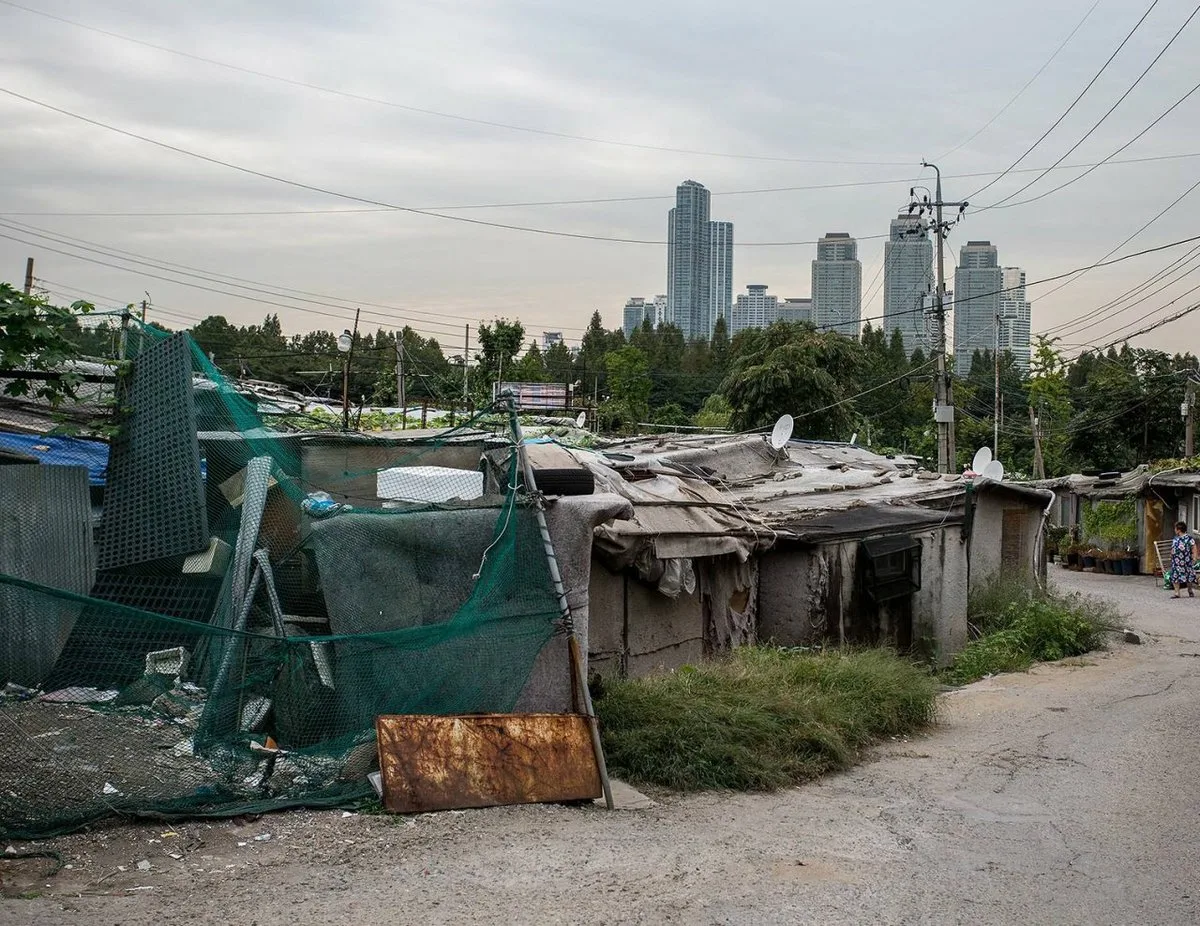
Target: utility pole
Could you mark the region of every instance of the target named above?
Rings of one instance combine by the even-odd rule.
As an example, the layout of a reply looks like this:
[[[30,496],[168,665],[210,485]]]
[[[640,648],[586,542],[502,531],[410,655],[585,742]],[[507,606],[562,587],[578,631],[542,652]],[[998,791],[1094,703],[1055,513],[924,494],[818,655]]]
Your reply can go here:
[[[463,359],[463,392],[464,416],[468,415],[469,407],[469,359],[470,325],[466,323],[465,328],[464,350]]]
[[[146,325],[147,314],[148,300],[142,300],[141,305],[141,321],[142,325]]]
[[[934,209],[934,231],[937,249],[936,258],[937,287],[935,295],[935,335],[933,348],[936,362],[935,383],[935,419],[938,437],[938,472],[945,473],[957,472],[955,440],[955,414],[951,377],[947,367],[946,348],[944,253],[944,241],[950,227],[961,219],[968,202],[943,202],[940,170],[937,166],[923,161],[921,166],[934,169],[936,174],[936,187],[933,203],[926,196],[923,203],[914,202],[910,207],[910,213],[919,206],[923,214],[926,209]],[[943,211],[944,206],[958,207],[959,213],[954,223],[944,222]],[[915,197],[915,187],[911,192]]]
[[[406,429],[407,413],[403,365],[403,332],[397,332],[396,343],[396,373],[397,403],[402,412],[401,430]]]
[[[1034,446],[1034,478],[1040,480],[1045,479],[1044,461],[1041,446],[1040,420],[1036,415],[1031,404],[1028,409],[1030,418],[1031,430]]]
[[[24,293],[27,297],[31,295],[34,281],[34,257],[27,258],[24,285]]]
[[[1184,408],[1185,426],[1185,457],[1190,460],[1195,454],[1195,381],[1189,372],[1186,388]]]
[[[994,346],[993,350],[994,370],[994,414],[993,437],[993,459],[999,459],[998,444],[999,426],[1001,414],[1000,371],[999,347],[1000,341],[1000,319],[999,310],[997,310],[994,326]]]

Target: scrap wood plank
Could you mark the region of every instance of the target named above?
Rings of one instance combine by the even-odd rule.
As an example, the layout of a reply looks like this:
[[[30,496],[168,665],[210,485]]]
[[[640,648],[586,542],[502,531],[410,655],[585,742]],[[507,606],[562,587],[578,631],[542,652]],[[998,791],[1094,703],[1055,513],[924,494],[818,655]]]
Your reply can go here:
[[[587,717],[579,714],[487,714],[450,716],[418,715],[385,715],[377,718],[376,728],[385,808],[394,813],[409,813],[511,804],[590,800],[603,794]]]

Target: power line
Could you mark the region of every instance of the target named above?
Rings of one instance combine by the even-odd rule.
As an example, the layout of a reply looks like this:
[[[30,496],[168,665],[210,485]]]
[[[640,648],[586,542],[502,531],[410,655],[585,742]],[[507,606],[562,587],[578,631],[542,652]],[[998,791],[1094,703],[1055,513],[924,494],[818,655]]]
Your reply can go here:
[[[1041,75],[1057,57],[1085,23],[1098,6],[1101,0],[1095,1],[1066,37],[1058,46],[1051,55],[1034,74],[1000,110],[979,129],[967,139],[942,154],[937,160],[943,160],[953,153],[966,146],[998,120],[1025,92]]]
[[[315,193],[401,212],[481,227],[568,239],[646,245],[661,247],[667,244],[665,240],[644,239],[598,235],[495,222],[404,206],[342,192],[282,177],[194,151],[118,127],[24,95],[0,86],[0,93],[73,119],[167,150],[251,176]],[[814,240],[801,241],[734,242],[733,247],[777,247],[811,245],[818,243]],[[863,236],[866,240],[885,236]]]
[[[1197,83],[1148,125],[1102,160],[1075,177],[1059,185],[1041,193],[1023,200],[983,208],[1008,209],[1036,202],[1064,189],[1078,182],[1091,174],[1099,167],[1110,162],[1111,158],[1128,148],[1154,128],[1173,111],[1187,100],[1200,89],[1200,83]]]
[[[353,208],[210,211],[193,210],[175,211],[152,210],[98,211],[0,211],[0,216],[21,217],[173,218],[235,217],[268,217],[302,215],[317,215],[386,214],[396,212],[392,207],[360,207]],[[575,199],[499,202],[414,207],[426,211],[451,211],[628,203],[632,202],[675,201],[674,194],[645,194]],[[909,185],[920,182],[921,177],[902,178],[731,190],[710,190],[710,196],[741,196],[886,186]],[[1018,168],[1008,172],[1014,174],[1041,173],[1048,170],[1060,171],[1200,158],[1200,152],[1182,153],[1069,164],[1047,167]],[[974,171],[944,175],[944,179],[967,179],[998,176],[1002,171]]]
[[[562,139],[633,149],[695,156],[768,162],[822,164],[847,164],[865,166],[899,166],[906,162],[886,161],[853,161],[841,159],[818,159],[706,151],[623,141],[543,129],[477,118],[419,107],[286,77],[206,57],[124,35],[29,7],[7,0],[0,0],[4,5],[84,30],[173,55],[263,79],[338,97],[423,115],[487,127]]]
[[[1067,108],[1041,136],[1031,145],[1003,172],[984,186],[969,195],[967,199],[972,199],[995,184],[1016,167],[1054,131],[1073,110],[1104,72],[1158,4],[1160,0],[1152,0],[1149,6],[1117,47]]]
[[[1114,253],[1132,241],[1160,219],[1181,202],[1200,185],[1200,181],[1197,181],[1170,203],[1130,235],[1107,252],[1100,260],[1107,260]],[[1061,290],[1071,283],[1075,282],[1093,268],[1089,267],[1080,271],[1078,276],[1065,282],[1040,298],[1046,298]]]
[[[344,303],[349,307],[368,306],[394,312],[405,312],[437,319],[453,318],[473,322],[478,320],[473,316],[400,307],[298,289],[168,261],[121,249],[21,222],[0,220],[0,227],[46,239],[61,244],[143,265],[149,264],[158,269],[229,285],[248,284],[253,291],[321,305],[327,302],[300,298],[308,296],[323,300]],[[584,332],[586,328],[560,326],[561,330]],[[451,326],[443,322],[428,322],[429,325]]]
[[[1143,80],[1200,11],[1200,5],[1197,5],[1189,16],[1135,80],[1118,99],[1052,166],[1056,167],[1086,141]],[[999,207],[1007,203],[1038,182],[1049,173],[1049,168],[1020,188],[989,206],[980,207],[980,211]]]

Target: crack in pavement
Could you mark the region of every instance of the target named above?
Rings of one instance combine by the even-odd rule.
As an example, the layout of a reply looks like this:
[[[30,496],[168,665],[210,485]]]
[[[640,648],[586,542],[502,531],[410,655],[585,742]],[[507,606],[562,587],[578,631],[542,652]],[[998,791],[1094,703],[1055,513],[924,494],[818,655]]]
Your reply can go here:
[[[1132,700],[1164,694],[1171,690],[1177,682],[1181,681],[1181,677],[1177,677],[1169,682],[1165,687],[1153,691],[1136,693],[1105,703],[1105,707],[1111,706]]]

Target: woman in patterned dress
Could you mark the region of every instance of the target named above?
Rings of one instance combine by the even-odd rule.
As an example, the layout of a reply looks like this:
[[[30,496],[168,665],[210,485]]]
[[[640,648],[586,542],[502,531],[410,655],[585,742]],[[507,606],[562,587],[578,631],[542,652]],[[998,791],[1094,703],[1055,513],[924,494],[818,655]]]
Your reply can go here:
[[[1172,542],[1171,555],[1171,579],[1174,590],[1173,598],[1180,598],[1180,586],[1186,586],[1189,597],[1194,597],[1193,585],[1198,581],[1195,565],[1196,553],[1196,542],[1187,532],[1186,522],[1180,521],[1175,524],[1175,536]]]

